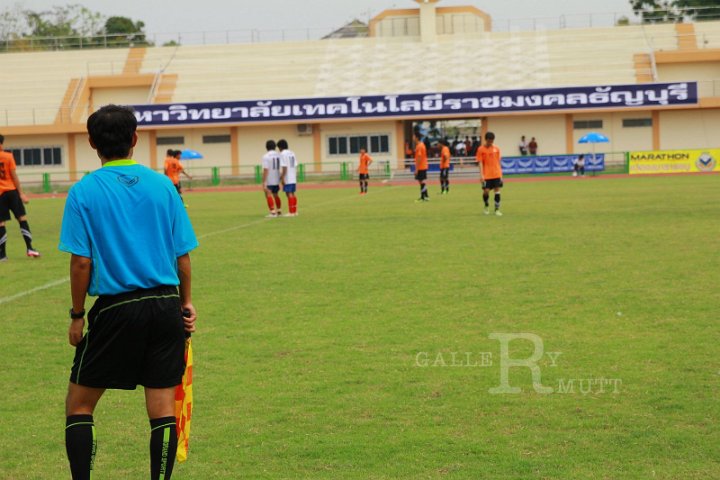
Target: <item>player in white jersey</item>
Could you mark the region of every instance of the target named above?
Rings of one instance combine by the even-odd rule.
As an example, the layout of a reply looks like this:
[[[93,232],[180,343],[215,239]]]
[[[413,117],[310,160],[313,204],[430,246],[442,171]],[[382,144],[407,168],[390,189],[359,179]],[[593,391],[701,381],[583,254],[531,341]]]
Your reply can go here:
[[[286,140],[280,139],[277,144],[280,151],[281,161],[281,183],[283,186],[283,190],[286,194],[288,200],[289,216],[297,216],[297,199],[296,195],[297,171],[297,160],[294,152],[288,149],[288,144]]]
[[[266,217],[276,217],[281,215],[281,200],[279,195],[280,173],[280,155],[276,150],[276,143],[272,140],[267,140],[266,145],[267,152],[262,158],[263,175],[262,178],[262,186],[270,212]]]

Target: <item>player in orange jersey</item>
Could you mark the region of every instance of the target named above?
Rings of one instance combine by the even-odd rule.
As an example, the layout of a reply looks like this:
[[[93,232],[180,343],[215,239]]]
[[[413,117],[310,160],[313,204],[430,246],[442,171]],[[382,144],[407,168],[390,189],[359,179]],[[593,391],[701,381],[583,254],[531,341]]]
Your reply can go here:
[[[415,131],[413,138],[415,145],[414,155],[415,161],[416,173],[415,178],[418,182],[420,187],[421,196],[416,202],[429,201],[429,197],[426,184],[428,165],[427,149],[425,143],[422,141],[419,133]]]
[[[168,150],[164,168],[165,175],[169,177],[179,194],[182,195],[182,187],[180,181],[180,172],[189,179],[193,179],[185,170],[180,161],[180,159],[182,152],[179,150]]]
[[[451,159],[451,153],[447,141],[441,140],[438,142],[441,144],[440,161],[440,172],[441,194],[449,194],[449,174]]]
[[[478,148],[476,156],[480,169],[483,190],[484,210],[485,215],[489,215],[489,191],[494,189],[495,216],[502,216],[500,209],[500,205],[501,199],[500,190],[503,186],[501,160],[501,153],[499,148],[494,145],[495,136],[493,132],[487,132],[485,136],[485,144]]]
[[[12,153],[3,150],[4,136],[0,134],[0,262],[7,261],[6,249],[7,235],[5,222],[10,220],[10,214],[11,210],[19,224],[21,233],[26,243],[26,253],[28,257],[39,257],[40,253],[33,248],[32,243],[32,235],[27,221],[26,212],[23,204],[27,204],[29,201],[26,195],[22,192],[21,185],[16,172],[16,164]]]
[[[360,150],[359,165],[357,171],[358,171],[360,187],[360,194],[363,195],[367,194],[368,189],[369,171],[369,167],[373,160],[371,156],[367,153],[366,149],[362,148]]]

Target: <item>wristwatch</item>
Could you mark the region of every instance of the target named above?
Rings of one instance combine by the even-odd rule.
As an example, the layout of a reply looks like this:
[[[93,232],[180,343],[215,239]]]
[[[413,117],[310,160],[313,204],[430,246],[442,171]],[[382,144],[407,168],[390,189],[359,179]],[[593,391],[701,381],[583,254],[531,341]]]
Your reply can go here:
[[[75,312],[72,307],[71,307],[69,311],[70,318],[73,319],[81,319],[85,317],[85,313],[86,313],[84,309],[79,312]]]

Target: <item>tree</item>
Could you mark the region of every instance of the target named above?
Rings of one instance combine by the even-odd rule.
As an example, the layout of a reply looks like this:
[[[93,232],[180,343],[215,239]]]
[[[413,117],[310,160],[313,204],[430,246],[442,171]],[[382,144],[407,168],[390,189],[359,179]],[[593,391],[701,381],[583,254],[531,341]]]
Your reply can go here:
[[[77,48],[89,46],[119,46],[148,45],[144,30],[145,24],[141,21],[134,21],[126,17],[114,16],[107,18],[100,13],[94,12],[79,4],[73,4],[65,6],[54,6],[50,10],[38,11],[23,9],[19,2],[12,6],[0,10],[0,41],[13,42],[12,48],[23,49],[50,49]]]
[[[14,40],[20,37],[27,31],[28,27],[21,3],[16,3],[11,7],[7,7],[2,11],[0,11],[0,40],[5,41]]]
[[[114,16],[108,18],[105,23],[105,34],[111,36],[110,42],[114,45],[147,45],[146,36],[143,30],[145,26],[144,22],[140,21],[135,22],[131,19],[126,17]]]
[[[716,19],[720,18],[720,0],[630,0],[630,3],[635,13],[641,16],[643,23],[680,22],[686,19],[699,20],[703,20]]]

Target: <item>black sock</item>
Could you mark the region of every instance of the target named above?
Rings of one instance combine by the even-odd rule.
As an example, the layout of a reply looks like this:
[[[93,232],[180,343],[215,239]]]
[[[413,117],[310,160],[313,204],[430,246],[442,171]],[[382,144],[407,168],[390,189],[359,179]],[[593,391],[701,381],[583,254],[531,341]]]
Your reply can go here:
[[[368,190],[368,183],[366,180],[364,183],[364,190],[366,194]]]
[[[67,455],[70,465],[72,480],[90,480],[93,468],[97,446],[97,442],[95,434],[95,429],[92,415],[72,415],[67,417],[66,421],[65,438]]]
[[[177,439],[176,418],[174,417],[166,417],[150,420],[151,431],[150,446],[151,472],[151,479],[155,480],[161,478],[170,480],[176,456],[177,448]]]
[[[499,192],[496,192],[494,196],[495,208],[495,210],[499,210],[500,208],[500,206],[501,196]]]
[[[425,183],[421,183],[421,198],[423,198],[423,199],[428,197],[427,188]]]
[[[489,207],[489,193],[483,193],[483,199],[485,207]]]
[[[28,222],[25,220],[19,222],[20,226],[20,229],[26,244],[27,249],[32,249],[32,235],[30,231]]]
[[[6,228],[3,224],[3,226],[0,226],[0,258],[4,258],[6,255],[6,247],[7,237]]]

